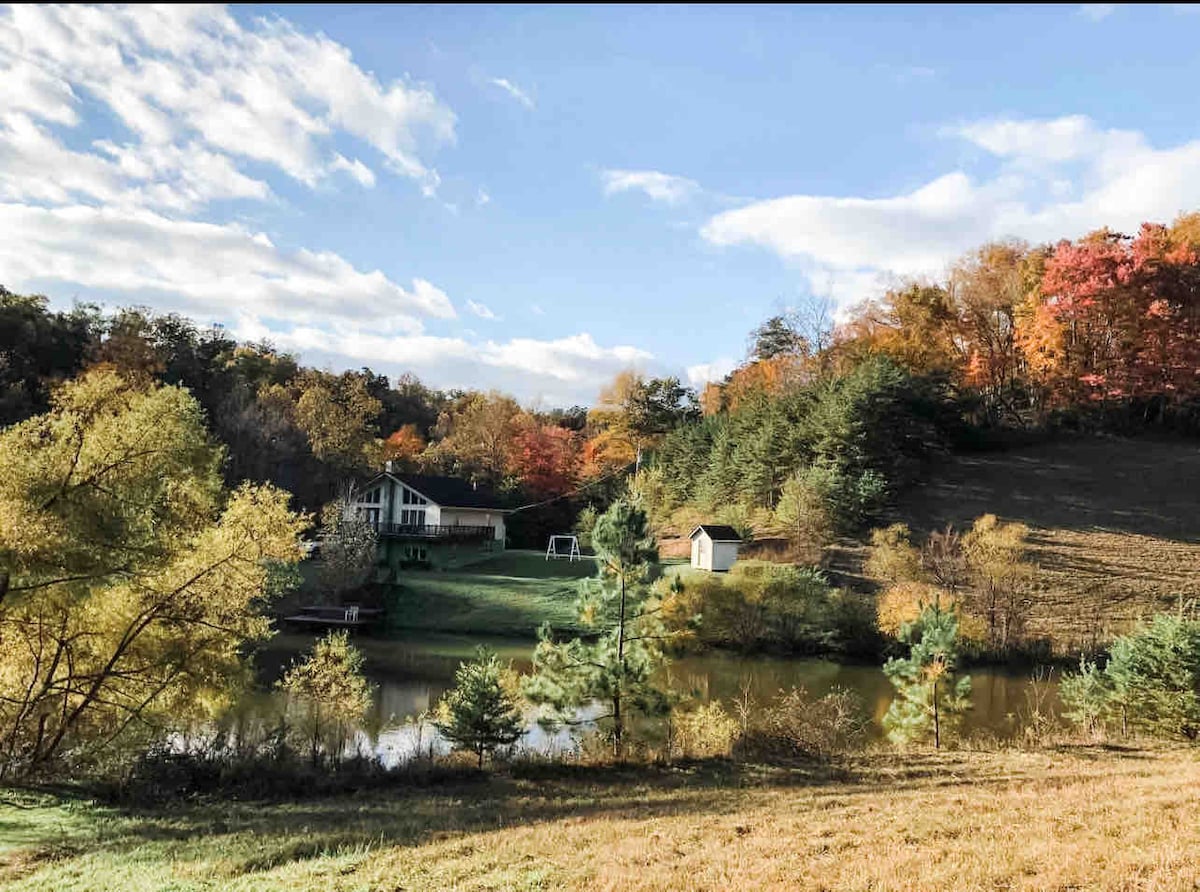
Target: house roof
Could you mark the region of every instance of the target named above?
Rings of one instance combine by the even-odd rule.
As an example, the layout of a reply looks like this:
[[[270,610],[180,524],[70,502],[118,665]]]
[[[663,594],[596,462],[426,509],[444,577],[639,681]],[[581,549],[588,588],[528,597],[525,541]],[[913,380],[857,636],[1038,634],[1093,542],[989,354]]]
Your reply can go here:
[[[690,534],[689,538],[694,539],[699,531],[703,531],[713,542],[741,542],[742,538],[734,528],[728,525],[706,524],[701,524]]]
[[[504,499],[484,484],[476,486],[464,479],[452,477],[411,474],[393,474],[386,475],[404,484],[440,507],[483,509],[502,511],[510,510]]]

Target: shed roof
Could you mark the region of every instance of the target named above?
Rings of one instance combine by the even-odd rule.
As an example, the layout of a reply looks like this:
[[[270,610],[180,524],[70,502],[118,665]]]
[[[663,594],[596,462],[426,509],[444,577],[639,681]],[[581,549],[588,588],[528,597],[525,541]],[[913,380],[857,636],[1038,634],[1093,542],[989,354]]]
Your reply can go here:
[[[702,531],[714,542],[741,542],[742,538],[734,528],[727,525],[705,524],[701,524],[690,534],[689,538],[694,539],[698,533]]]

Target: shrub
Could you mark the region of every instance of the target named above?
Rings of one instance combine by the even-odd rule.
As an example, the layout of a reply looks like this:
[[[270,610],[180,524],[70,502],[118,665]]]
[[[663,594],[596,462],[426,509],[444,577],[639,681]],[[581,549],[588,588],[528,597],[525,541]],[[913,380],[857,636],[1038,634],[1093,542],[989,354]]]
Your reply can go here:
[[[767,760],[801,758],[825,761],[835,756],[861,747],[865,739],[867,722],[862,701],[856,692],[837,688],[815,700],[802,688],[793,688],[779,694],[769,704],[749,710],[742,730],[734,746],[734,755],[741,759]]]
[[[685,583],[683,592],[672,598],[666,610],[666,616],[701,617],[694,634],[702,643],[713,645],[731,645],[745,651],[768,649],[814,653],[836,649],[836,609],[833,594],[826,578],[818,569],[740,560],[725,577],[711,576]]]
[[[740,729],[738,722],[730,715],[719,702],[714,701],[688,711],[676,711],[672,713],[669,746],[669,758],[697,759],[729,756]]]

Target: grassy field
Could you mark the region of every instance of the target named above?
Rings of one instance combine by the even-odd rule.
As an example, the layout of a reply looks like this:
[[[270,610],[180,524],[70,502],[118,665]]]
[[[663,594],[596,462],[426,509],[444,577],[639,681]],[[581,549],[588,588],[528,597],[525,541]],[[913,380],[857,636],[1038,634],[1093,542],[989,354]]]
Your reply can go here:
[[[543,554],[530,551],[509,551],[453,572],[410,571],[404,584],[398,586],[389,619],[395,629],[532,638],[545,620],[564,630],[577,630],[577,618],[574,608],[580,579],[596,575],[595,562],[588,557],[581,561],[545,560]]]
[[[1127,629],[1139,618],[1200,595],[1200,449],[1192,442],[1108,439],[1082,439],[1002,452],[957,456],[931,472],[929,482],[904,495],[890,520],[904,521],[920,534],[950,523],[963,530],[980,514],[991,513],[1028,524],[1033,530],[1033,558],[1042,569],[1031,617],[1031,633],[1048,638],[1059,655],[1092,648]],[[834,553],[834,566],[853,584],[866,584],[859,575],[866,549],[848,542]]]
[[[499,777],[428,789],[286,804],[173,804],[146,814],[10,793],[0,807],[0,885],[13,890],[282,890],[713,889],[962,890],[1194,890],[1200,885],[1200,756],[1196,751],[1074,748],[1031,752],[874,755],[838,773],[744,767],[721,763],[674,769],[541,769],[537,778]]]

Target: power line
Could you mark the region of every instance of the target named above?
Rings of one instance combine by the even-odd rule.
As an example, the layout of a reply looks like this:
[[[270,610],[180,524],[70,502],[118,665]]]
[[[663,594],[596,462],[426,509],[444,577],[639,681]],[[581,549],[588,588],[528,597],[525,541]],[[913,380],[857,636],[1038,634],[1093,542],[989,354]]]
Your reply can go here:
[[[588,482],[566,493],[542,501],[521,506],[511,510],[510,515],[518,512],[544,506],[578,494],[589,488],[597,485],[627,472],[636,466],[637,462],[630,463],[604,476]]]

